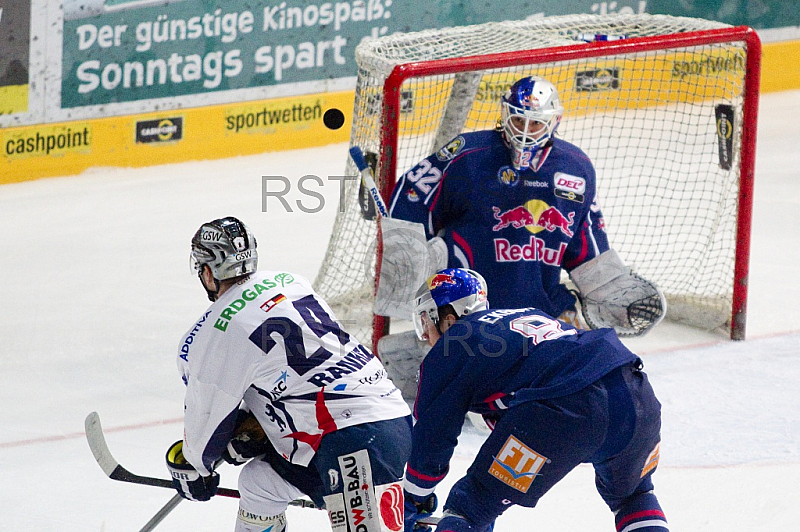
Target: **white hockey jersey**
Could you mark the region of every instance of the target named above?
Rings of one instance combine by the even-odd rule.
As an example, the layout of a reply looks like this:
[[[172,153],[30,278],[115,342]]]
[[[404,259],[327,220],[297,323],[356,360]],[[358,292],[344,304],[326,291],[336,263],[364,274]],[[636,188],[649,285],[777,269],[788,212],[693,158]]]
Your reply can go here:
[[[186,385],[183,452],[187,460],[203,475],[208,475],[213,464],[219,458],[233,434],[237,411],[243,401],[260,423],[277,451],[293,464],[308,465],[324,434],[349,426],[407,416],[410,412],[399,391],[389,379],[381,362],[338,324],[329,306],[315,293],[306,279],[286,272],[260,271],[227,290],[182,338],[179,348],[178,366]]]

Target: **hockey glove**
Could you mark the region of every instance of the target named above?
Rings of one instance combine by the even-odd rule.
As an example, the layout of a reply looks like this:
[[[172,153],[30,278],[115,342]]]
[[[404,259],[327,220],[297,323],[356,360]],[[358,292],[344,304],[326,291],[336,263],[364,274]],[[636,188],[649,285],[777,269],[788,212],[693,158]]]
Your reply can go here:
[[[182,452],[183,440],[178,440],[168,450],[166,456],[167,467],[171,475],[173,485],[182,497],[192,501],[206,501],[216,494],[220,478],[216,472],[209,476],[201,476],[186,460]]]
[[[426,497],[418,497],[404,490],[404,532],[429,532],[433,529],[427,525],[423,525],[416,523],[419,519],[430,516],[436,510],[438,503],[436,495],[432,493]]]
[[[244,410],[238,410],[235,434],[228,444],[222,455],[222,459],[231,464],[238,466],[244,464],[252,458],[265,454],[271,446],[262,427],[255,417],[251,412]]]

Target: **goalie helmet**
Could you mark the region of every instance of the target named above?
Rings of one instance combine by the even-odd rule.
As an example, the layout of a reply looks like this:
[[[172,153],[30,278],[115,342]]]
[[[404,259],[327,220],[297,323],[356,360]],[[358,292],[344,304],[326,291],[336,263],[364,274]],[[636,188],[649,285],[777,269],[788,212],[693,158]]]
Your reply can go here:
[[[454,268],[450,268],[441,270],[429,278],[418,291],[415,300],[415,307],[413,318],[416,333],[419,340],[424,340],[425,328],[424,320],[429,320],[439,329],[439,323],[438,308],[450,304],[459,318],[472,313],[489,308],[487,297],[486,283],[482,276],[473,270]]]
[[[553,136],[560,122],[564,109],[560,102],[555,86],[548,81],[538,77],[526,77],[515,82],[504,95],[501,102],[501,127],[504,138],[512,151],[512,160],[514,168],[518,170],[529,166],[538,152]]]
[[[194,270],[200,275],[205,264],[209,267],[214,278],[219,281],[233,278],[248,274],[256,271],[258,255],[256,250],[257,244],[255,239],[247,226],[235,217],[224,217],[203,224],[197,231],[191,240],[191,260]]]

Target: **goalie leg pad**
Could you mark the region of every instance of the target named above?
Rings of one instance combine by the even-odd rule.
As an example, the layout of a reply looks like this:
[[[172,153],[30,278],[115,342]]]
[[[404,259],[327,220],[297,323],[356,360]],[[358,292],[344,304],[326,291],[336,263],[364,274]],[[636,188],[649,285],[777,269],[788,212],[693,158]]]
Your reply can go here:
[[[620,336],[641,336],[659,323],[666,316],[667,304],[664,294],[654,283],[643,278],[633,272],[621,259],[615,250],[612,249],[571,270],[570,277],[580,292],[581,309],[586,322],[591,328],[613,327]]]
[[[389,377],[399,390],[406,401],[413,402],[416,398],[420,365],[425,356],[430,349],[426,342],[420,341],[417,337],[414,330],[388,335],[380,339],[378,343],[378,355],[387,371]]]

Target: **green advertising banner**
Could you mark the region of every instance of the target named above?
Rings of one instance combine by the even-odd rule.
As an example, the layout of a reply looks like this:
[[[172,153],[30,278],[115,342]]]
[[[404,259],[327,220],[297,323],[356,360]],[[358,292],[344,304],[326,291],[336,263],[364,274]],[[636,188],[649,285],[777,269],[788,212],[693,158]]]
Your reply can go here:
[[[398,32],[576,12],[611,12],[605,4],[582,0],[552,6],[547,3],[508,0],[500,4],[475,1],[350,0],[331,2],[240,0],[213,3],[201,0],[66,0],[63,40],[62,87],[62,108],[132,101],[355,76],[354,50],[362,39]],[[640,0],[612,2],[614,12],[643,12],[647,2]]]
[[[199,0],[186,0],[160,6],[135,8],[136,2],[129,2],[130,9],[121,9],[83,19],[68,20],[64,22],[62,108],[159,98],[226,90],[355,76],[354,49],[362,38],[412,26],[410,9],[391,10],[392,0],[377,0],[309,3],[300,1],[277,2],[233,0],[215,4]],[[115,6],[126,5],[117,0]]]
[[[508,0],[499,3],[482,0],[443,1],[393,0],[351,0],[329,1],[277,0],[233,0],[212,2],[207,0],[64,0],[63,52],[61,88],[61,109],[176,97],[307,82],[317,83],[356,76],[354,50],[362,39],[429,28],[578,13],[604,14],[621,13],[661,13],[706,18],[733,24],[746,24],[756,27],[800,25],[800,14],[790,3],[773,0],[708,0],[704,1],[638,0],[597,1],[587,0],[567,0],[563,2]]]

